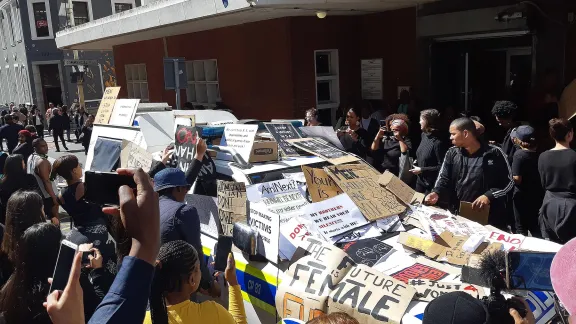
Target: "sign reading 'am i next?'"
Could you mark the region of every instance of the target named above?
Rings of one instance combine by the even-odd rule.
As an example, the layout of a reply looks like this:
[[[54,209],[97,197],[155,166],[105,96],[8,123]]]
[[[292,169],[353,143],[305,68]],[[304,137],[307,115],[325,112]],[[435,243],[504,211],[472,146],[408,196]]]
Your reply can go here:
[[[282,155],[287,156],[299,156],[299,155],[295,147],[294,147],[289,143],[285,140],[296,139],[302,138],[291,123],[265,123],[265,126],[277,142]]]

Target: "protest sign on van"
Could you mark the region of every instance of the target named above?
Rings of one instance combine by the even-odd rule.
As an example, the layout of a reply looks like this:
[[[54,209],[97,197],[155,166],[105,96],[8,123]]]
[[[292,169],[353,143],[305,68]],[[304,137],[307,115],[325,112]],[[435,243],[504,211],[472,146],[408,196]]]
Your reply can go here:
[[[323,169],[309,167],[307,166],[302,166],[303,173],[306,180],[307,187],[311,197],[312,202],[318,202],[323,200],[328,199],[343,193],[342,191]]]
[[[198,127],[184,126],[177,126],[175,134],[175,143],[174,158],[176,161],[178,168],[184,172],[186,172],[195,158],[196,152],[196,146],[198,141],[202,135],[202,128]]]
[[[218,212],[219,217],[224,235],[228,236],[232,236],[233,224],[237,222],[246,223],[247,214],[246,209],[246,188],[244,183],[240,182],[233,182],[218,180],[217,183],[217,190]]]

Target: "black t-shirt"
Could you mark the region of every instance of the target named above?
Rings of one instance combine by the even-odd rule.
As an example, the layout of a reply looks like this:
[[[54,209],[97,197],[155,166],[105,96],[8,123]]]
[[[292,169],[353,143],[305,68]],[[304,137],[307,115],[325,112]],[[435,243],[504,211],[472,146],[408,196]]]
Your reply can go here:
[[[464,149],[463,151],[462,168],[456,190],[457,194],[457,198],[461,201],[469,202],[473,202],[481,195],[485,194],[483,168],[483,158],[484,150],[482,148],[470,156]]]
[[[553,192],[565,192],[576,193],[576,152],[571,149],[564,149],[562,150],[550,150],[542,153],[539,158],[538,163],[538,168],[542,185],[545,190]]]
[[[384,172],[386,169],[395,175],[398,176],[399,170],[400,157],[402,154],[399,142],[394,138],[384,138],[384,140],[380,142],[379,147],[379,151],[375,154],[381,162],[380,170],[378,171]],[[412,149],[411,141],[407,138],[404,139],[409,151]]]
[[[536,152],[520,149],[515,152],[513,159],[512,168],[513,176],[521,176],[522,178],[520,185],[515,185],[515,192],[519,192],[536,195],[536,194],[540,195],[543,191],[538,170],[538,158],[539,154]]]

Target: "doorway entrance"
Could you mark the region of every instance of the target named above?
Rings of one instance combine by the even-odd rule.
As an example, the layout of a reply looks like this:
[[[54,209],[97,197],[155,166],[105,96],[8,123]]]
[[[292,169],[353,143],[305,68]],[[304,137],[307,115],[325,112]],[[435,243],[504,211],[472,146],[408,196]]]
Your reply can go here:
[[[430,84],[433,107],[440,110],[453,109],[457,113],[465,113],[470,116],[477,116],[481,118],[486,127],[488,138],[500,138],[500,130],[491,114],[491,109],[495,101],[502,100],[509,100],[515,102],[518,106],[518,118],[525,121],[528,117],[527,106],[533,79],[532,36],[517,36],[519,37],[443,42],[432,43],[431,52]]]
[[[51,102],[55,105],[63,104],[62,99],[62,90],[61,85],[59,65],[57,64],[44,64],[39,66],[42,90],[44,101],[46,105]]]

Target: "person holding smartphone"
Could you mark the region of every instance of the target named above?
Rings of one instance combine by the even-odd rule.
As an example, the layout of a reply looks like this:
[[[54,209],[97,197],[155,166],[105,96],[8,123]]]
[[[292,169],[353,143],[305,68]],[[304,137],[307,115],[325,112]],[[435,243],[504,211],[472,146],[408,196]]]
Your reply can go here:
[[[368,149],[366,144],[369,142],[370,138],[368,131],[361,126],[361,114],[359,110],[353,107],[348,110],[345,123],[346,125],[337,131],[337,135],[345,150],[358,156],[363,159],[366,159]]]
[[[406,120],[398,118],[390,121],[389,128],[381,127],[373,141],[371,147],[372,154],[379,163],[376,167],[380,172],[389,171],[399,177],[400,169],[400,157],[403,155],[407,157],[412,147],[411,140],[407,137],[408,133],[408,125]]]
[[[225,278],[229,285],[229,301],[228,310],[214,301],[209,301],[198,303],[190,301],[190,297],[199,287],[201,280],[201,263],[198,254],[193,246],[181,240],[164,243],[159,252],[155,275],[150,296],[150,311],[146,313],[144,324],[167,323],[171,324],[184,323],[210,323],[233,324],[246,324],[247,320],[241,293],[241,289],[236,276],[235,260],[232,253],[228,254],[227,266],[224,272]]]

